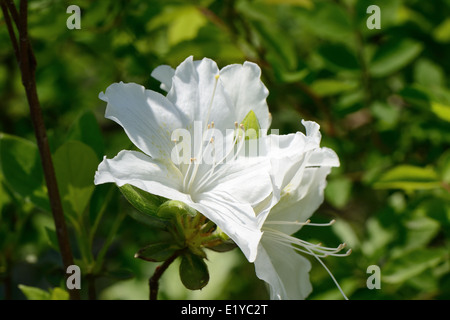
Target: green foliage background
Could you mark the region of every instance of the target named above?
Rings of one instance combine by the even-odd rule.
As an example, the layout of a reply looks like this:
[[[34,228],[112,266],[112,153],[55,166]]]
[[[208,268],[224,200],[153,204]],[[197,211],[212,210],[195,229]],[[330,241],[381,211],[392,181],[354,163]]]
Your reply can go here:
[[[94,298],[92,283],[96,284],[96,299],[146,299],[148,295],[147,280],[157,265],[132,258],[135,252],[155,236],[154,232],[126,214],[134,210],[113,185],[93,186],[93,175],[103,156],[112,157],[120,150],[132,147],[121,127],[103,117],[106,104],[97,97],[109,84],[119,81],[140,83],[153,90],[159,90],[159,83],[150,77],[151,70],[162,64],[176,66],[188,56],[213,58],[220,67],[249,60],[258,63],[263,71],[263,81],[270,91],[268,102],[273,118],[272,127],[286,133],[302,130],[300,119],[314,120],[321,125],[324,146],[334,148],[342,164],[329,176],[325,202],[313,217],[314,221],[338,220],[329,228],[303,228],[299,237],[333,246],[345,241],[354,252],[347,258],[328,257],[324,260],[350,299],[450,299],[450,95],[448,74],[450,69],[450,0],[368,0],[223,0],[81,1],[32,0],[29,5],[29,29],[38,64],[37,83],[76,259],[83,272],[82,296]],[[19,72],[2,16],[0,26],[0,299],[36,299],[65,298],[61,264],[35,140]],[[256,278],[253,268],[238,250],[227,253],[208,255],[212,281],[201,292],[184,290],[174,265],[162,277],[160,298],[168,299],[264,299],[268,297],[263,283]],[[314,290],[309,299],[342,299],[326,271],[312,258],[311,280]],[[81,30],[68,30],[66,8],[71,4],[79,5],[82,10]],[[366,28],[367,7],[372,4],[381,7],[381,30]],[[381,289],[369,290],[366,285],[368,265],[378,265],[381,269]]]

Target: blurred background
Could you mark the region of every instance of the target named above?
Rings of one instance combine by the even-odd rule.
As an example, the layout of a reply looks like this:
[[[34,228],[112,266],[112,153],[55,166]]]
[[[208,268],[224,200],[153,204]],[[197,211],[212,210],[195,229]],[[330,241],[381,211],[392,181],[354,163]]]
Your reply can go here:
[[[262,79],[269,91],[268,104],[273,117],[272,127],[284,134],[302,130],[301,119],[317,121],[321,126],[322,145],[336,150],[342,166],[334,169],[328,179],[324,203],[311,219],[316,222],[338,221],[330,228],[303,228],[297,235],[303,239],[332,246],[345,242],[354,252],[346,258],[330,257],[323,259],[350,299],[450,299],[450,95],[448,74],[450,66],[450,0],[368,0],[223,0],[82,1],[30,0],[29,5],[29,32],[37,60],[37,86],[47,128],[76,261],[83,271],[82,296],[100,299],[148,299],[147,282],[157,264],[134,259],[134,253],[156,235],[153,231],[127,215],[134,210],[114,185],[93,186],[93,175],[103,156],[113,157],[121,150],[133,147],[119,125],[104,118],[105,104],[97,95],[113,82],[136,82],[159,92],[159,82],[150,77],[151,70],[162,64],[176,66],[191,54],[195,59],[212,58],[221,67],[231,63],[256,62],[262,69]],[[53,298],[64,297],[64,282],[61,277],[61,263],[26,98],[4,20],[1,15],[0,27],[0,299]],[[224,254],[208,253],[211,282],[201,291],[188,291],[182,286],[175,263],[161,278],[160,299],[268,299],[265,284],[256,278],[252,266],[237,249]],[[343,299],[326,271],[313,257],[309,257],[312,264],[311,279],[313,291],[308,299]],[[71,14],[65,11],[70,4],[81,7],[81,29],[68,30],[65,23]],[[378,265],[381,271],[381,289],[368,289],[366,285],[369,265]],[[372,16],[365,11],[374,3],[381,9],[381,29],[369,29],[365,23]]]

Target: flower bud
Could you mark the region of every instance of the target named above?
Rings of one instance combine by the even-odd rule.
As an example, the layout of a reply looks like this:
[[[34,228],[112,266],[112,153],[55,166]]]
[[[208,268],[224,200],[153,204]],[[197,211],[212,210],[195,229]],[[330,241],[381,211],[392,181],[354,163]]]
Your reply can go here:
[[[164,219],[172,219],[178,217],[189,216],[193,217],[197,214],[196,210],[193,209],[184,203],[180,201],[174,200],[168,200],[160,205],[156,213],[157,216]]]
[[[191,290],[197,290],[201,289],[207,285],[209,281],[209,274],[207,266],[203,258],[197,255],[188,252],[182,256],[180,265],[179,270],[180,278],[182,282],[185,287]]]

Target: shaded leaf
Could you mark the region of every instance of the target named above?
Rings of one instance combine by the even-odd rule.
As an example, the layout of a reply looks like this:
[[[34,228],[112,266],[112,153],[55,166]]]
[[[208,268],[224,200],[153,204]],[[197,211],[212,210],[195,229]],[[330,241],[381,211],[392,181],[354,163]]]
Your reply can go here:
[[[444,258],[447,253],[445,249],[432,249],[428,248],[426,249],[419,249],[408,253],[396,259],[390,260],[382,269],[382,273],[381,280],[388,283],[401,283],[423,272],[427,269],[437,266]]]
[[[45,210],[50,211],[50,207],[47,195],[42,167],[38,147],[33,143],[22,138],[1,133],[0,136],[0,163],[5,181],[9,187],[23,198],[28,201]]]
[[[370,73],[375,77],[385,77],[403,68],[413,61],[423,50],[423,45],[415,40],[407,39],[398,40],[396,39],[383,45],[376,51],[375,55],[370,63],[369,68]]]
[[[94,189],[94,175],[98,165],[98,161],[97,156],[91,148],[83,143],[78,141],[68,141],[59,148],[54,155],[53,159],[64,211],[68,214],[76,216],[81,216],[85,210],[89,202]]]

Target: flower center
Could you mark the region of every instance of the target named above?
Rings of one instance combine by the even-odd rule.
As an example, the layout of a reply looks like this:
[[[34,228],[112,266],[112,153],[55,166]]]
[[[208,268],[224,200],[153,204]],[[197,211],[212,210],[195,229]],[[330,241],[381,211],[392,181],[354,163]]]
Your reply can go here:
[[[177,144],[179,139],[173,139],[175,146],[172,160],[177,164],[184,177],[182,186],[184,192],[192,195],[201,190],[221,169],[218,165],[230,160],[235,160],[244,144],[245,140],[245,129],[242,124],[234,123],[234,129],[230,129],[234,134],[233,140],[230,145],[225,144],[232,139],[227,140],[228,131],[224,137],[222,132],[215,128],[214,120],[210,122],[212,115],[212,108],[220,75],[216,75],[214,84],[206,115],[204,122],[194,122],[194,126],[193,130],[194,137],[191,137],[189,132],[185,131],[189,136],[188,141],[184,141],[186,137],[183,135],[183,143]],[[195,139],[193,144],[195,153],[193,157],[180,159],[179,154],[180,154],[179,145],[188,149],[190,155],[191,143],[191,138]],[[201,171],[200,179],[196,179]]]

